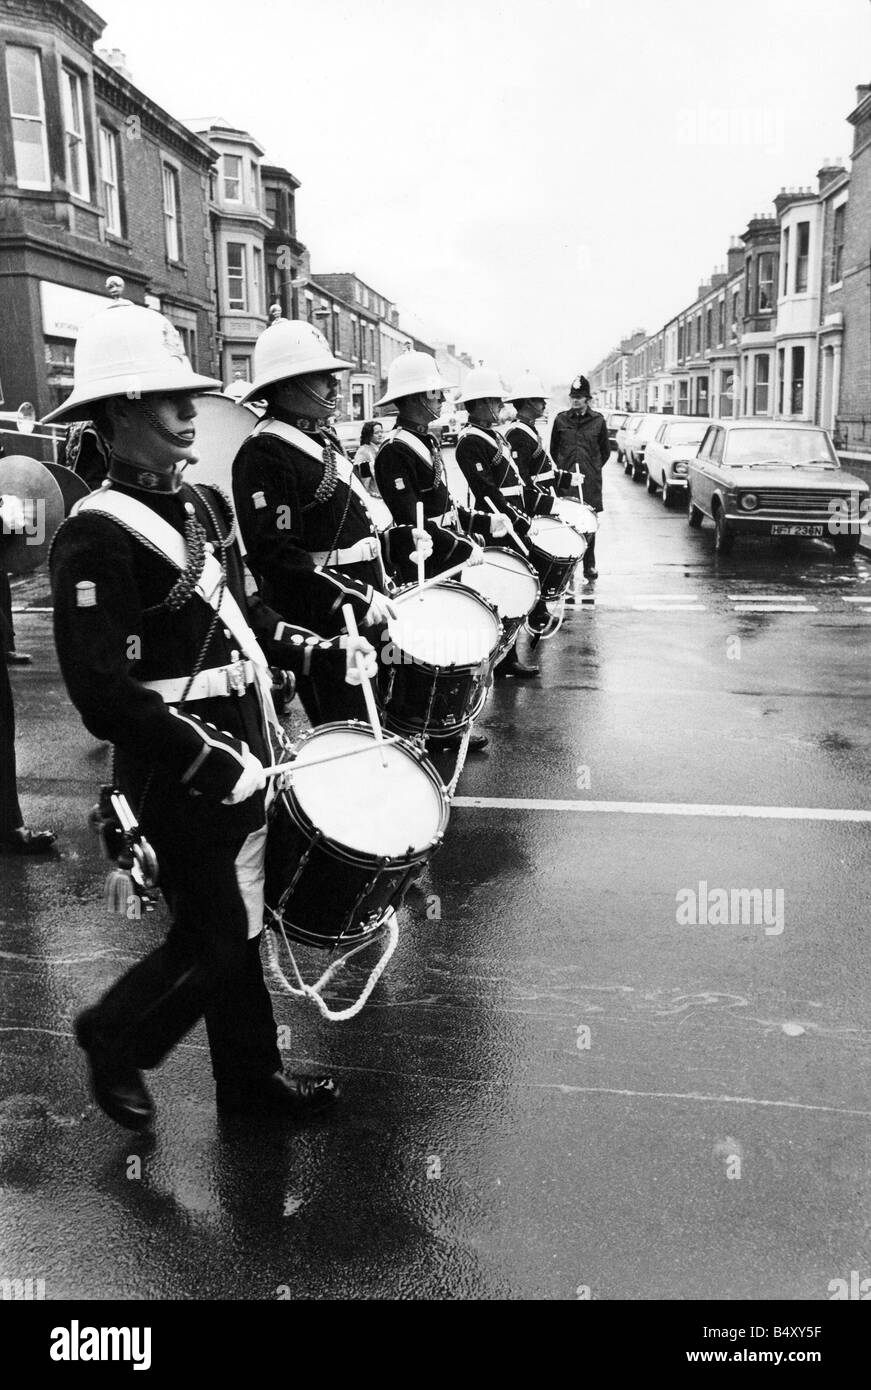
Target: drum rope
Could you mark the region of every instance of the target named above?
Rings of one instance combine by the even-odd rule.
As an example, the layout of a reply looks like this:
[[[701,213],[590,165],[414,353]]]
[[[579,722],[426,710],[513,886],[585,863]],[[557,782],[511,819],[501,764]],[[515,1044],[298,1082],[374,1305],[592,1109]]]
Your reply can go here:
[[[322,991],[341,968],[354,956],[371,944],[371,937],[357,944],[330,965],[313,985],[307,985],[301,975],[281,918],[273,914],[275,925],[280,932],[297,982],[296,987],[287,979],[279,963],[277,943],[271,930],[266,930],[267,963],[273,977],[288,994],[299,998],[304,997],[315,1003],[324,1019],[331,1022],[345,1021],[357,1015],[366,1004],[375,986],[386,968],[396,949],[399,937],[399,926],[396,912],[391,908],[387,915],[387,945],[369,976],[359,996],[353,1004],[343,1010],[331,1010],[322,997]]]

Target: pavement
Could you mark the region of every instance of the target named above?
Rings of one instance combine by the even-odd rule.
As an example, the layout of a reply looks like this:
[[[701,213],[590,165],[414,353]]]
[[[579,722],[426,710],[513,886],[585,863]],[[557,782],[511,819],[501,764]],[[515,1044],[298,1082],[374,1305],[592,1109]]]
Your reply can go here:
[[[14,671],[20,780],[27,820],[58,828],[60,856],[48,863],[0,860],[0,1279],[44,1278],[46,1298],[126,1299],[827,1300],[833,1280],[868,1276],[871,1135],[868,912],[870,564],[863,556],[844,564],[823,543],[740,541],[728,559],[715,557],[711,527],[696,532],[611,465],[597,557],[602,578],[584,589],[558,636],[538,647],[539,681],[499,683],[481,721],[492,748],[466,765],[443,847],[403,916],[398,951],[362,1014],[338,1025],[274,992],[287,1067],[334,1069],[346,1091],[335,1115],[299,1129],[216,1119],[204,1032],[198,1027],[150,1079],[159,1114],[152,1139],[118,1130],[91,1102],[70,1019],[162,935],[163,908],[139,924],[106,916],[101,899],[106,866],[85,821],[109,757],[82,729],[57,671],[39,577],[16,588],[18,644],[35,655],[33,667]],[[332,1003],[349,1003],[372,963],[363,959],[338,981]],[[324,968],[316,952],[299,950],[305,974]]]

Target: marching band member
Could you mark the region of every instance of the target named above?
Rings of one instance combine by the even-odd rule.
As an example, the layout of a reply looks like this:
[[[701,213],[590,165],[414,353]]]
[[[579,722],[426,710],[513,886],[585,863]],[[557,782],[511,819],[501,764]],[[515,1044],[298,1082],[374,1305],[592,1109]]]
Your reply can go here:
[[[150,1125],[154,1108],[140,1072],[156,1066],[201,1017],[205,1018],[219,1109],[303,1116],[333,1104],[338,1091],[332,1078],[284,1075],[258,949],[263,917],[267,787],[264,766],[282,760],[266,662],[304,672],[312,662],[346,666],[338,644],[289,626],[255,596],[247,597],[229,501],[217,488],[192,488],[181,481],[184,468],[195,461],[195,395],[221,384],[193,372],[174,327],[162,315],[120,299],[84,323],[76,345],[73,394],[47,420],[92,418],[107,448],[110,473],[102,488],[82,501],[56,534],[50,559],[57,650],[66,686],[90,733],[114,743],[117,783],[158,854],[161,886],[172,917],[166,942],[137,963],[75,1022],[76,1037],[88,1056],[93,1094],[100,1107],[119,1124],[136,1131]],[[346,639],[348,670],[357,647]],[[363,643],[367,664],[374,665],[373,650]]]
[[[512,386],[511,392],[503,399],[515,407],[518,417],[504,426],[503,431],[511,453],[526,489],[524,496],[526,510],[534,514],[552,514],[552,506],[545,506],[536,493],[552,498],[572,482],[572,476],[557,469],[544,446],[537,427],[537,422],[545,413],[548,397],[539,378],[526,371]]]
[[[418,502],[422,505],[426,527],[434,543],[433,553],[426,565],[427,578],[462,562],[480,563],[484,554],[475,536],[493,539],[508,535],[504,517],[457,507],[450,496],[439,442],[429,428],[440,413],[445,385],[434,359],[426,353],[410,351],[396,357],[389,368],[387,391],[377,405],[396,404],[398,412],[397,426],[380,446],[375,465],[375,479],[397,525],[413,525]],[[399,567],[402,578],[409,583],[416,578],[416,568],[410,560]]]
[[[483,510],[490,500],[507,518],[521,539],[528,533],[530,521],[522,509],[524,500],[524,484],[503,437],[495,428],[503,401],[503,389],[498,373],[480,365],[467,374],[460,399],[466,405],[469,421],[460,434],[456,448],[456,461],[466,480],[473,498]],[[496,667],[495,676],[502,678],[529,679],[539,674],[539,667],[523,664],[513,652]]]
[[[460,563],[479,564],[483,559],[483,548],[471,535],[495,538],[508,534],[504,517],[455,507],[447,484],[440,445],[428,428],[440,413],[445,385],[434,359],[426,353],[410,351],[398,355],[389,367],[387,391],[377,405],[396,404],[398,411],[397,425],[381,446],[375,462],[375,476],[382,497],[398,525],[413,525],[418,504],[422,505],[426,528],[433,541],[433,553],[425,566],[427,578]],[[485,735],[473,731],[468,745],[469,751],[481,751],[489,743]],[[405,582],[416,579],[416,568],[411,560],[398,567]],[[451,746],[451,740],[443,740],[441,746]]]
[[[569,409],[558,414],[554,419],[550,440],[550,452],[557,466],[565,471],[560,493],[569,493],[573,485],[571,481],[576,472],[580,472],[583,482],[583,499],[598,515],[603,509],[602,469],[610,456],[610,443],[605,419],[601,414],[590,409],[591,390],[587,378],[580,374],[572,382],[569,393],[572,403]],[[588,547],[583,559],[583,570],[586,579],[596,579],[598,575],[595,563],[596,534],[589,537]]]
[[[396,614],[388,596],[389,583],[382,543],[388,564],[401,564],[417,545],[427,555],[432,547],[428,536],[412,526],[392,527],[381,537],[368,509],[368,496],[326,423],[336,410],[338,372],[353,365],[335,356],[321,332],[305,321],[277,319],[259,336],[254,352],[254,380],[242,401],[265,401],[268,411],[239,451],[233,465],[233,494],[250,570],[263,585],[264,597],[289,621],[298,621],[323,633],[337,634],[342,628],[341,606],[350,602],[359,625],[380,628]],[[299,695],[312,724],[366,716],[359,690],[351,691],[322,672],[312,671],[298,679]]]

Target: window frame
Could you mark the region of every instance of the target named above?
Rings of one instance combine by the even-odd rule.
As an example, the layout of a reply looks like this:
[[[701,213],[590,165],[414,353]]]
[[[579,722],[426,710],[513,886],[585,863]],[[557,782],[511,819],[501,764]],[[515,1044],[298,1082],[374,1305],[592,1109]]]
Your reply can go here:
[[[44,84],[42,66],[42,50],[25,44],[7,44],[4,58],[5,72],[9,97],[10,118],[16,181],[16,186],[23,191],[50,192],[52,186],[48,139]],[[16,113],[13,108],[12,86],[9,67],[9,52],[27,53],[33,56],[38,100],[40,111],[38,116]],[[15,139],[15,121],[38,125],[41,129],[41,149],[45,174],[45,181],[23,180],[19,177],[16,146],[23,143]]]
[[[843,283],[843,258],[845,247],[846,225],[846,210],[849,199],[845,198],[833,207],[832,256],[830,275],[829,288],[835,288]],[[841,222],[841,241],[837,240],[839,213]]]
[[[83,202],[91,203],[90,174],[88,163],[87,122],[85,96],[85,77],[79,70],[63,62],[61,68],[61,112],[63,127],[66,178],[71,195]],[[81,179],[81,187],[74,187],[73,170],[74,161]],[[74,123],[78,118],[81,128],[76,128]]]
[[[795,277],[794,293],[799,294],[804,294],[808,292],[811,233],[811,225],[809,220],[804,220],[795,224],[797,233],[796,240]],[[801,252],[802,238],[801,233],[804,228],[806,232],[806,250]],[[803,283],[800,283],[801,273],[803,271]]]
[[[757,260],[756,295],[756,314],[774,312],[776,302],[775,285],[775,257],[772,251],[759,252]],[[770,272],[764,279],[761,273],[765,262],[769,263]],[[763,295],[768,301],[763,305]]]
[[[753,397],[753,416],[770,414],[770,355],[764,351],[754,355],[753,381],[752,385]],[[763,386],[765,390],[765,407],[763,411],[759,409],[758,393]],[[765,381],[760,380],[760,366],[763,362],[765,366]]]
[[[247,250],[247,244],[243,241],[229,241],[225,242],[224,269],[228,312],[247,314],[250,300],[250,289],[248,281]],[[238,275],[231,273],[230,253],[232,249],[241,251],[239,271]],[[230,283],[236,279],[240,280],[242,289],[241,302],[234,302]]]
[[[222,201],[226,203],[240,204],[244,203],[244,161],[242,156],[224,150],[221,155],[221,171]],[[230,177],[226,171],[226,163],[229,159],[238,162],[238,177]],[[238,197],[231,197],[227,191],[227,182],[233,182],[238,184]]]
[[[184,250],[181,209],[181,178],[178,166],[165,156],[161,155],[165,250],[167,261],[172,264],[183,264]],[[175,208],[171,211],[167,204],[167,188],[172,190]],[[174,231],[175,255],[171,244],[170,230],[171,225]]]
[[[121,190],[121,150],[119,132],[101,120],[98,125],[98,158],[101,198],[105,219],[107,234],[120,238],[124,238],[125,228],[124,211]],[[108,147],[111,152],[114,169],[114,185],[107,179],[104,161],[104,147]],[[117,226],[110,225],[110,199],[107,194],[107,188],[113,189],[117,215]]]

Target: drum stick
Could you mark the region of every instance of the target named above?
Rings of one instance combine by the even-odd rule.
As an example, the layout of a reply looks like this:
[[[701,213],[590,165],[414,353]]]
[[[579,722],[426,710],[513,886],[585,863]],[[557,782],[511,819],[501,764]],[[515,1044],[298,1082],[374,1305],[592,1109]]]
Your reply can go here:
[[[295,771],[317,766],[341,759],[357,756],[374,751],[380,747],[374,741],[360,747],[299,762],[292,760],[263,768],[265,776],[270,777],[288,773],[292,776]],[[387,735],[380,746],[382,748],[401,742],[399,736]]]
[[[580,501],[583,501],[583,494],[581,476],[579,468],[576,465],[575,472],[575,482],[578,492]]]
[[[418,546],[416,554],[416,558],[418,578],[418,589],[421,589],[425,581],[425,562]],[[416,503],[416,528],[421,531],[424,529],[424,512],[422,502]]]
[[[376,707],[370,679],[364,674],[363,655],[357,652],[356,659],[357,670],[361,677],[361,683],[367,711],[375,740],[380,750],[382,766],[386,769],[388,765],[386,756],[383,750],[383,735]],[[341,609],[349,636],[356,638],[359,634],[354,613],[350,604],[344,604]]]
[[[415,597],[437,585],[452,578],[468,567],[468,560],[448,569],[437,575],[425,580],[423,584],[411,590],[393,596],[391,601],[397,605],[404,601]]]
[[[508,528],[508,533],[520,549],[524,555],[529,556],[529,550],[517,534],[507,517],[495,504],[490,497],[484,499],[492,513],[505,516],[506,523]]]

